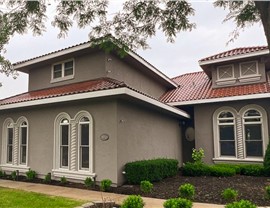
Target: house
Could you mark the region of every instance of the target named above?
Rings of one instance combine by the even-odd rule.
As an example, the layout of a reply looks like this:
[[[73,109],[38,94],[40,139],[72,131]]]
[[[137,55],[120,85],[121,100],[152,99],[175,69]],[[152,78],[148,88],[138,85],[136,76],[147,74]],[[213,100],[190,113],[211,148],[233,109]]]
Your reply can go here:
[[[111,179],[114,185],[120,185],[124,182],[123,167],[128,162],[138,160],[163,157],[177,159],[182,165],[181,120],[189,118],[189,114],[182,110],[162,102],[157,99],[169,90],[176,88],[177,84],[135,53],[130,50],[124,58],[119,58],[115,52],[107,53],[97,47],[91,47],[90,41],[78,45],[14,64],[16,70],[29,74],[29,91],[0,101],[0,154],[0,168],[4,171],[9,172],[17,170],[23,175],[30,168],[37,172],[39,177],[44,177],[46,173],[51,173],[53,178],[59,179],[64,176],[69,180],[82,181],[87,177],[94,177],[98,182],[104,179]]]
[[[0,100],[0,152],[0,168],[5,171],[19,170],[22,175],[30,168],[38,172],[40,178],[50,172],[55,179],[64,176],[70,180],[81,181],[88,177],[94,177],[98,182],[106,178],[111,179],[114,185],[120,185],[124,183],[123,167],[128,162],[138,160],[162,157],[178,159],[180,165],[191,159],[192,148],[204,148],[207,163],[236,162],[261,163],[269,138],[269,97],[270,93],[269,78],[269,51],[267,47],[256,47],[233,49],[198,61],[204,71],[186,74],[170,79],[133,51],[128,51],[124,58],[119,58],[115,52],[107,53],[96,47],[90,47],[91,43],[87,42],[14,64],[16,70],[29,74],[29,92]]]
[[[195,142],[192,143],[184,139],[182,145],[188,147],[204,148],[206,155],[205,162],[210,163],[228,162],[235,163],[262,163],[265,151],[269,142],[270,91],[270,66],[269,51],[267,47],[247,47],[245,48],[239,48],[217,54],[200,60],[199,63],[203,71],[181,75],[172,79],[178,84],[178,87],[164,94],[160,100],[166,103],[184,110],[190,114],[192,118],[188,125],[195,128]],[[183,156],[184,161],[190,159],[188,155]]]

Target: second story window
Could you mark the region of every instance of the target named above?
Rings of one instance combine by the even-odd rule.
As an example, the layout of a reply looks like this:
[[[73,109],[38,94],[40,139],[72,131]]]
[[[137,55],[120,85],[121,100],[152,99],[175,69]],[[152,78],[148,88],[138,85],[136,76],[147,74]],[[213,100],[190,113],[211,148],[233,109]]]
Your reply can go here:
[[[68,79],[72,79],[74,76],[74,60],[69,60],[60,63],[54,64],[52,67],[52,82],[66,80]]]

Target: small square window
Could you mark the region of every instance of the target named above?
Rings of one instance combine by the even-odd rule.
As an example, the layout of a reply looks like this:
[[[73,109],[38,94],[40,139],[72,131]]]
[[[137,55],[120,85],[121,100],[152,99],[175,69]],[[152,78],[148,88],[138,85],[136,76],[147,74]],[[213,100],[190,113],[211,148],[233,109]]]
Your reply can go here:
[[[62,77],[62,65],[60,64],[56,64],[58,65],[54,65],[53,68],[53,77],[54,79]]]
[[[64,63],[64,76],[74,75],[73,74],[73,61],[69,61],[69,62]]]
[[[218,80],[229,79],[230,79],[234,78],[234,72],[233,65],[227,65],[225,66],[219,66],[217,69]]]
[[[74,77],[74,62],[73,60],[69,60],[64,62],[55,64],[52,67],[52,78],[51,82],[56,82],[71,79]]]
[[[250,76],[257,75],[258,73],[258,66],[256,61],[250,61],[252,62],[248,62],[242,63],[240,65],[240,73],[241,77]]]

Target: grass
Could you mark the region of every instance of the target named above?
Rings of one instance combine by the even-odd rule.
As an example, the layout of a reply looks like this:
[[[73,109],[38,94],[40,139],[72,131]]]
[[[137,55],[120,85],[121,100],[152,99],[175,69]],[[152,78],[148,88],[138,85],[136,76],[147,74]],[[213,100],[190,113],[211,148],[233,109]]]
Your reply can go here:
[[[0,187],[0,207],[3,208],[73,208],[77,206],[81,205],[85,202],[83,201],[78,201],[61,197],[50,196],[42,194],[11,189],[4,188]]]

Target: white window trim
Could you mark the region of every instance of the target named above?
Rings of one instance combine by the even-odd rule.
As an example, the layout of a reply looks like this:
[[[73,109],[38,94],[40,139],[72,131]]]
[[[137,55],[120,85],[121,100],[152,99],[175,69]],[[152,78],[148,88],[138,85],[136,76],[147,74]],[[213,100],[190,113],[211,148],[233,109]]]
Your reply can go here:
[[[264,157],[267,146],[269,141],[268,127],[268,121],[267,114],[265,110],[265,109],[258,105],[252,104],[250,105],[244,106],[239,112],[242,118],[242,123],[243,141],[243,147],[244,157],[247,159],[251,159],[262,158],[260,157],[247,157],[246,154],[245,136],[245,134],[244,125],[245,125],[244,118],[245,120],[244,115],[248,110],[254,110],[252,109],[259,111],[261,114],[261,120],[260,122],[262,126],[262,137],[263,135],[262,141],[263,145],[262,149],[263,153],[262,159]]]
[[[19,129],[18,147],[18,164],[19,166],[28,167],[28,157],[29,147],[28,149],[29,145],[29,123],[25,116],[24,118],[23,116],[21,117],[17,120],[17,123],[16,123]],[[28,123],[27,124],[27,130],[26,147],[26,163],[24,164],[21,163],[21,124],[24,122]]]
[[[214,144],[214,157],[216,158],[220,158],[235,159],[238,157],[237,144],[237,139],[236,126],[236,122],[237,112],[234,108],[225,106],[216,110],[213,115],[213,122]],[[234,126],[235,144],[235,156],[221,156],[219,133],[218,117],[222,111],[228,111],[232,113],[234,117]]]
[[[94,168],[93,159],[94,158],[93,153],[94,152],[93,147],[94,143],[93,142],[93,119],[90,113],[86,111],[81,111],[77,113],[75,117],[75,122],[78,126],[77,130],[78,130],[77,136],[78,134],[77,141],[78,146],[77,151],[77,162],[78,160],[77,167],[79,172],[92,173],[93,173]],[[80,132],[79,127],[80,121],[83,117],[87,117],[89,120],[89,169],[81,169],[80,164],[81,160],[80,162]]]
[[[246,62],[243,62],[239,64],[240,75],[239,79],[244,78],[248,78],[261,76],[259,73],[258,61],[250,61]],[[242,65],[247,64],[249,63],[255,63],[256,67],[256,74],[248,75],[243,75],[242,72]]]
[[[12,164],[7,162],[7,142],[8,144],[7,140],[8,130],[7,131],[8,127],[8,124],[12,123],[11,124],[13,125],[13,130],[14,129],[14,122],[13,119],[9,118],[8,118],[3,122],[2,131],[2,151],[1,164],[4,165],[2,164],[8,165],[12,165]],[[13,131],[13,135],[14,134],[14,130]],[[14,135],[12,136],[14,137]]]
[[[54,63],[51,67],[51,83],[53,83],[69,80],[74,78],[75,74],[75,60],[73,57],[72,59],[68,59],[60,62]],[[72,75],[64,76],[64,64],[67,62],[71,62],[69,61],[73,61],[73,73]],[[59,65],[60,63],[62,66],[61,77],[57,78],[54,78],[54,67],[55,65]]]
[[[226,80],[231,80],[235,79],[235,74],[234,65],[232,64],[228,65],[222,65],[217,67],[217,80],[223,80],[221,81]],[[219,73],[220,68],[225,68],[226,67],[231,67],[232,69],[232,77],[230,78],[220,78],[219,74],[220,72]]]

